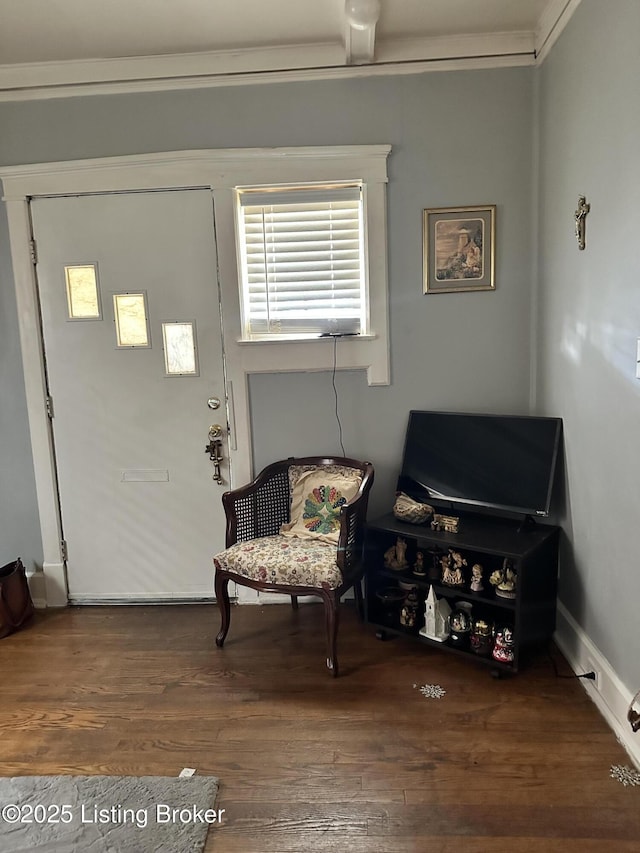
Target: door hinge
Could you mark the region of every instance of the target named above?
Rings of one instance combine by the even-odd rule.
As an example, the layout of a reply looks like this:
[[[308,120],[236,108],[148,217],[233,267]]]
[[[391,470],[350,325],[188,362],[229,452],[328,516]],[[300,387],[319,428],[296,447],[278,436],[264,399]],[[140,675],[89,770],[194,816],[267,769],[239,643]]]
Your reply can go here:
[[[60,542],[60,546],[61,558],[63,562],[66,562],[68,558],[68,548],[66,540],[62,539]]]
[[[53,401],[51,396],[46,396],[46,412],[49,419],[53,419],[54,415],[53,406]]]
[[[37,252],[37,245],[35,239],[30,240],[30,247],[31,261],[33,265],[36,265],[38,261]]]

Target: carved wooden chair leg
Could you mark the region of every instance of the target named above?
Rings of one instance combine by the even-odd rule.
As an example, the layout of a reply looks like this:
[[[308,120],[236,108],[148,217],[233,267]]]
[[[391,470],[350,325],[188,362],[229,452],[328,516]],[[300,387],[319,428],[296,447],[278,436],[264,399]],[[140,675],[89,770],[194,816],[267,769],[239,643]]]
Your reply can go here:
[[[335,678],[338,676],[339,669],[337,655],[337,638],[339,619],[339,599],[335,591],[331,590],[323,593],[322,597],[325,605],[325,616],[327,647],[327,667]]]
[[[292,608],[295,610],[298,610],[298,600],[297,596],[293,595],[291,597]]]
[[[221,625],[220,630],[216,637],[216,645],[222,649],[230,624],[230,601],[228,592],[229,576],[217,570],[215,576],[215,593],[221,616]]]

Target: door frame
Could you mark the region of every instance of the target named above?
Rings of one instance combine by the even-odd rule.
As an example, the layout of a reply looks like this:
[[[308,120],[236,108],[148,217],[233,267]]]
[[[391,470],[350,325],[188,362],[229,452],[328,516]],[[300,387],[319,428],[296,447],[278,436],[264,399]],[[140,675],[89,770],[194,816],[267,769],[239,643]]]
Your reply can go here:
[[[223,337],[229,424],[228,454],[231,471],[231,487],[248,482],[253,474],[248,378],[251,373],[331,369],[331,353],[324,340],[310,341],[303,344],[270,342],[247,345],[241,338],[241,314],[238,281],[238,262],[235,245],[234,187],[247,184],[350,180],[356,175],[367,184],[366,202],[370,244],[386,246],[386,166],[390,145],[355,145],[230,149],[203,149],[0,167],[8,220],[28,416],[43,550],[43,582],[33,597],[46,606],[67,606],[67,587],[52,432],[47,409],[47,390],[30,217],[31,198],[96,193],[204,189],[212,192]],[[386,263],[369,265],[372,335],[343,341],[339,369],[366,369],[370,385],[387,385],[390,381]]]
[[[5,168],[1,174],[8,219],[26,397],[43,551],[44,590],[40,585],[34,596],[38,602],[50,607],[67,606],[68,592],[56,471],[55,451],[49,414],[43,342],[41,329],[35,257],[30,210],[30,200],[40,197],[78,194],[188,189],[214,189],[219,185],[227,158],[213,157],[207,152],[179,152],[175,154],[108,158],[86,161],[74,161]],[[227,359],[225,385],[230,432],[227,447],[231,483],[229,487],[246,482],[251,478],[252,465],[247,373],[237,370]],[[213,224],[215,228],[215,202],[212,194]]]

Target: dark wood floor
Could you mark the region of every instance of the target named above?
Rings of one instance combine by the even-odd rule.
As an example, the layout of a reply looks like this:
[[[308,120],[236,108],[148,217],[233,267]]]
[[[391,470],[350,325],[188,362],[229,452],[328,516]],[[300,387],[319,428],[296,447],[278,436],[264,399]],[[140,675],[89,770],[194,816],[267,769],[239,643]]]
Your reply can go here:
[[[206,853],[414,853],[486,853],[640,851],[640,788],[626,787],[609,777],[611,765],[631,763],[577,680],[557,678],[545,652],[514,678],[493,680],[485,667],[405,640],[382,642],[344,605],[339,640],[341,676],[333,680],[325,670],[322,608],[302,605],[297,613],[285,605],[233,608],[230,633],[223,651],[213,645],[219,618],[214,604],[166,607],[85,607],[38,614],[26,629],[0,642],[0,772],[3,776],[34,774],[98,774],[177,775],[184,766],[221,778],[217,807],[227,809],[223,826],[210,829]],[[438,683],[447,693],[439,700],[424,698],[416,687]],[[556,651],[561,672],[570,672]]]

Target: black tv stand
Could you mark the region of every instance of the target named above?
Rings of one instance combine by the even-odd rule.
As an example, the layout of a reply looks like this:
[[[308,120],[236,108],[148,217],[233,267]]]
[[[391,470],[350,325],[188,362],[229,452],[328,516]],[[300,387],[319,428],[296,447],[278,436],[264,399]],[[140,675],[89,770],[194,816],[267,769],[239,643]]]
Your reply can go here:
[[[533,647],[546,644],[555,631],[559,538],[560,528],[539,522],[529,516],[530,521],[471,514],[461,515],[458,533],[433,530],[429,524],[407,524],[388,514],[367,524],[367,536],[365,545],[366,619],[375,628],[379,637],[404,636],[431,648],[453,653],[490,667],[494,673],[516,673],[523,663],[523,653]],[[453,610],[461,600],[471,605],[473,620],[481,619],[498,630],[509,625],[514,631],[514,660],[509,664],[494,659],[491,653],[475,652],[471,644],[461,645],[452,643],[451,639],[440,642],[419,633],[425,622],[425,602],[432,585],[437,599],[444,598]],[[444,583],[439,559],[452,548],[464,558],[462,586],[451,586]],[[517,576],[514,598],[501,596],[490,580],[493,573],[503,567],[506,559]],[[386,565],[385,556],[388,549],[396,544],[400,537],[406,546],[406,568],[396,570]],[[404,598],[414,586],[419,601],[416,622],[412,625],[402,624],[401,616]],[[477,563],[483,567],[482,591],[472,589],[472,567]],[[423,574],[414,573],[418,552],[422,552]]]

